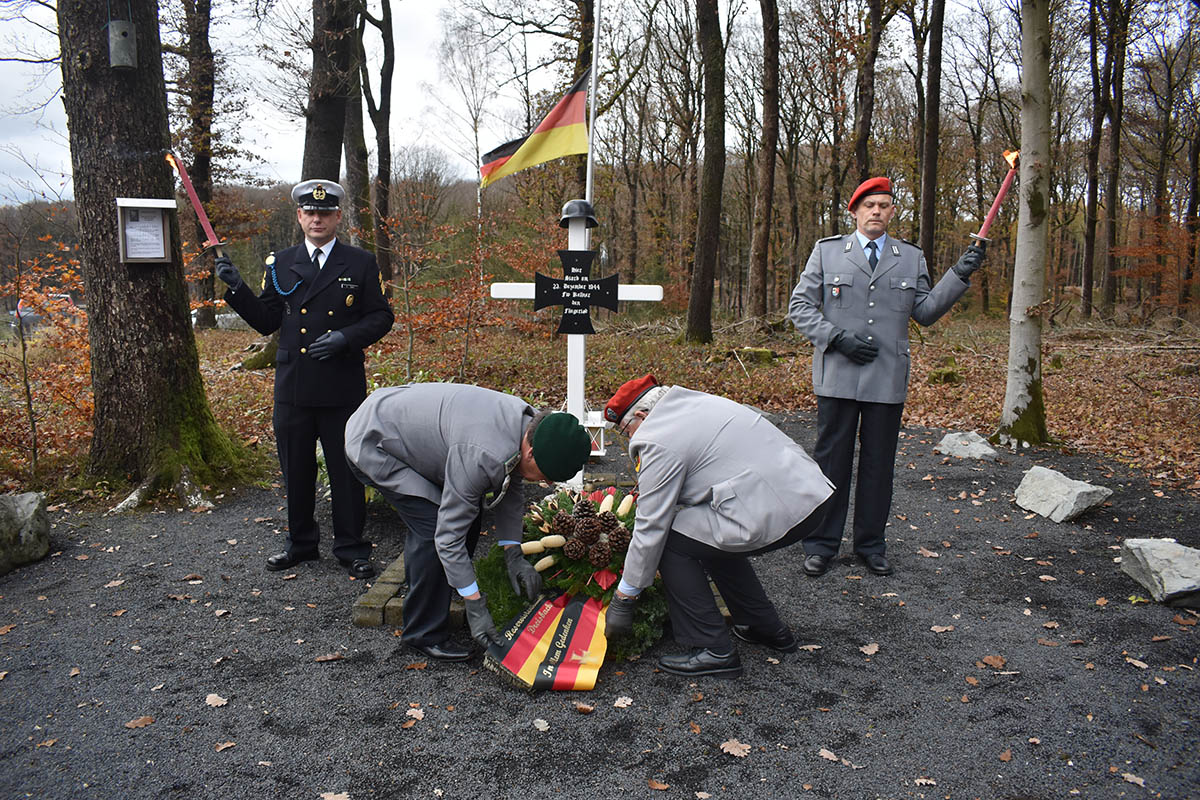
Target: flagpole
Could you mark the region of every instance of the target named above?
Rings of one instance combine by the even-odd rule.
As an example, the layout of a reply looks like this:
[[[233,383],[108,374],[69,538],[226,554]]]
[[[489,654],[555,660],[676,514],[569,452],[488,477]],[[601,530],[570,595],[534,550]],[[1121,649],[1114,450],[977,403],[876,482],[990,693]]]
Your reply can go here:
[[[590,82],[588,94],[589,108],[588,139],[588,147],[586,165],[586,175],[585,200],[591,205],[593,198],[593,163],[596,105],[598,90],[598,61],[601,15],[601,0],[595,0],[594,15],[593,47]]]

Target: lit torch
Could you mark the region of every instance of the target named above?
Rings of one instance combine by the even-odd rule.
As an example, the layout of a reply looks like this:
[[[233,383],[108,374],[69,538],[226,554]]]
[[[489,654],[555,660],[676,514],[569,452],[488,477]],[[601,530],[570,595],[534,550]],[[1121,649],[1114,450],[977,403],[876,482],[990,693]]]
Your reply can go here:
[[[1009,163],[1010,168],[977,234],[970,234],[973,239],[988,241],[987,234],[1010,187],[1017,173],[1017,161],[1019,154],[1019,150],[1006,151],[1004,153],[1005,160]]]
[[[190,202],[196,213],[202,229],[207,237],[203,247],[207,248],[211,247],[215,249],[216,255],[223,256],[223,242],[218,240],[205,211],[182,162],[171,153],[167,153],[165,158],[177,171]]]

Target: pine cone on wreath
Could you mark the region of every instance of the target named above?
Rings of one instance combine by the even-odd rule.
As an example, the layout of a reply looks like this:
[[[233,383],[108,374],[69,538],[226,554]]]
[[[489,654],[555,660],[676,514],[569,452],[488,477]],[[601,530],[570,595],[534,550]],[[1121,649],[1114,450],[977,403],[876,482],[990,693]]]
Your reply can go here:
[[[623,526],[619,526],[611,529],[607,532],[607,540],[614,551],[619,552],[625,551],[629,546],[632,537],[630,532]]]
[[[551,525],[551,534],[561,535],[569,539],[574,535],[576,524],[576,519],[566,512],[559,512],[554,518]]]
[[[607,542],[599,541],[592,545],[588,551],[588,556],[589,560],[594,567],[601,568],[608,565],[611,555],[611,547]]]
[[[610,511],[606,511],[598,515],[598,519],[604,524],[606,530],[620,526],[621,524],[615,514]]]
[[[588,546],[583,542],[576,538],[569,538],[564,546],[563,551],[565,557],[572,560],[579,560],[588,556]]]
[[[573,511],[574,517],[581,518],[592,517],[596,516],[595,510],[595,506],[590,499],[585,498],[581,498],[576,504]]]
[[[593,516],[589,516],[576,520],[574,535],[589,546],[593,545],[599,541],[602,534],[606,529],[603,523],[598,517]]]

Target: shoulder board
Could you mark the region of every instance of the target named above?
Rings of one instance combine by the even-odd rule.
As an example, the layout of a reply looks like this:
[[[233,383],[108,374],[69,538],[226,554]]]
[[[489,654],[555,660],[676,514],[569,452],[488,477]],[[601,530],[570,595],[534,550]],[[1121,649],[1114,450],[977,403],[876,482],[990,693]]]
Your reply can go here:
[[[826,237],[819,239],[818,242],[823,242],[836,241],[842,239],[844,235],[839,234]]]

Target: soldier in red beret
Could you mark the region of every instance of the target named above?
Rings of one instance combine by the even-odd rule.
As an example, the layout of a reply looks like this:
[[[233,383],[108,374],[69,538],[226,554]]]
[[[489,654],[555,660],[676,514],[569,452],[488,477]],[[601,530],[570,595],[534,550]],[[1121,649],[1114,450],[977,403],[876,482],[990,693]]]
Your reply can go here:
[[[805,450],[753,409],[721,397],[676,386],[660,386],[651,374],[624,383],[605,407],[605,420],[629,437],[629,452],[637,467],[639,492],[635,527],[618,586],[606,614],[605,635],[614,638],[630,631],[636,598],[661,573],[676,641],[688,648],[684,653],[663,655],[657,666],[678,675],[736,677],[742,673],[742,663],[709,587],[709,577],[715,583],[733,618],[733,637],[781,652],[793,652],[799,645],[759,582],[749,557],[795,543],[818,526],[834,489]]]
[[[872,573],[889,576],[894,570],[886,555],[884,530],[891,506],[895,454],[910,370],[908,319],[929,326],[947,312],[968,288],[970,275],[981,265],[986,251],[982,242],[972,245],[934,287],[920,248],[886,234],[896,210],[891,182],[885,177],[874,177],[859,184],[847,204],[857,230],[847,235],[822,238],[816,244],[790,300],[789,315],[798,330],[813,342],[813,384],[818,403],[817,439],[813,455],[822,470],[837,486],[831,510],[819,530],[804,540],[806,575],[823,576],[839,551],[848,512],[849,494],[856,438],[860,446],[855,496],[852,549]]]

